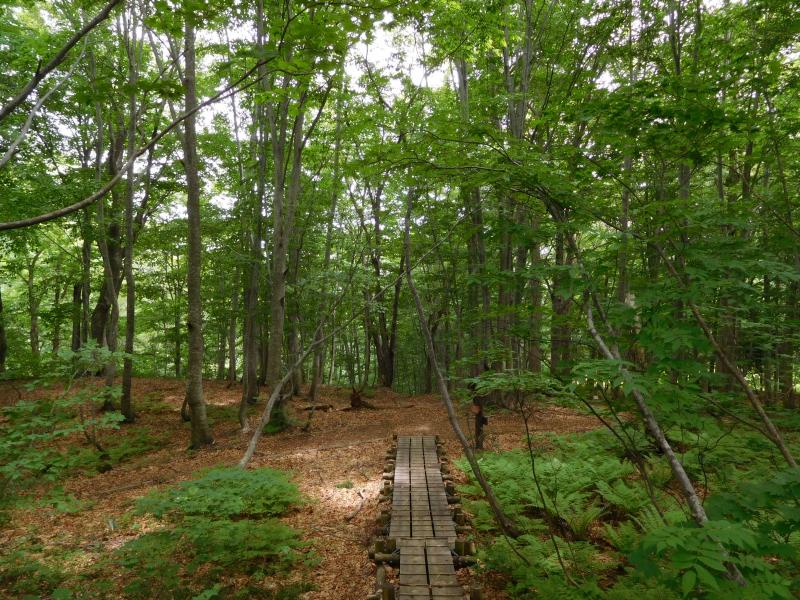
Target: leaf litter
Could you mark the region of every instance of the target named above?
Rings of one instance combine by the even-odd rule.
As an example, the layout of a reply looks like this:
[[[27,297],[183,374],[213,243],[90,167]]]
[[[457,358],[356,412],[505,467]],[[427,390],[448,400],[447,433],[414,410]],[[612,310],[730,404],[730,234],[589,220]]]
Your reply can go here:
[[[250,466],[266,466],[289,471],[308,502],[283,518],[309,542],[317,560],[292,575],[314,587],[302,595],[305,600],[360,600],[375,590],[375,567],[367,556],[379,512],[379,502],[385,453],[394,434],[439,435],[451,460],[461,456],[460,446],[452,433],[444,409],[437,395],[406,396],[387,389],[376,389],[368,398],[374,409],[350,410],[350,390],[323,385],[317,402],[332,408],[315,411],[308,431],[302,429],[309,415],[307,397],[298,397],[289,403],[288,412],[294,425],[282,432],[263,436]],[[11,547],[17,539],[34,534],[44,547],[80,550],[69,570],[77,572],[143,533],[156,530],[163,525],[151,516],[131,518],[128,514],[136,499],[155,489],[190,479],[198,471],[208,467],[234,464],[241,458],[250,436],[240,431],[236,417],[242,386],[213,380],[204,382],[204,391],[215,440],[213,447],[199,451],[187,451],[188,425],[180,421],[179,412],[184,393],[184,381],[172,379],[135,378],[133,392],[138,411],[136,424],[112,433],[119,440],[150,433],[158,445],[106,472],[74,475],[63,482],[64,492],[75,497],[83,509],[68,513],[31,508],[14,510],[12,521],[0,533],[0,545]],[[598,426],[594,418],[560,407],[549,407],[537,412],[531,431],[561,433],[588,431]],[[524,431],[520,420],[511,414],[491,414],[485,443],[489,450],[505,450],[521,446]],[[487,600],[506,598],[503,579],[491,574],[484,576],[462,568],[458,576],[465,587],[481,580]],[[17,382],[0,383],[0,406],[47,392],[25,392]],[[250,409],[252,423],[260,412],[261,405]],[[462,414],[462,427],[469,432],[471,423]]]

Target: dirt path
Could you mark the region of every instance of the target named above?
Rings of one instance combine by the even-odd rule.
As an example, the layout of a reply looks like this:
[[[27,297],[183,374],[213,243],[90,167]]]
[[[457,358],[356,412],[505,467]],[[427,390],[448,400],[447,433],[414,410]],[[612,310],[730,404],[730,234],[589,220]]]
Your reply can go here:
[[[377,408],[370,410],[348,411],[348,390],[323,388],[319,403],[333,405],[333,410],[316,412],[308,433],[295,428],[277,435],[263,436],[252,465],[267,466],[293,471],[295,480],[310,503],[289,515],[286,520],[310,539],[321,562],[309,573],[316,590],[304,596],[310,600],[352,600],[363,598],[372,591],[374,569],[366,554],[377,515],[384,455],[393,433],[441,435],[451,458],[461,454],[437,396],[404,396],[382,389],[367,400]],[[177,417],[184,391],[183,382],[169,379],[136,379],[133,391],[141,409],[138,423],[113,434],[133,438],[145,436],[158,441],[159,448],[134,458],[105,473],[72,478],[65,482],[65,491],[91,503],[88,509],[69,515],[43,510],[17,512],[11,527],[0,532],[0,544],[10,543],[14,538],[35,530],[43,543],[83,549],[86,562],[140,534],[117,524],[135,500],[155,487],[184,480],[205,466],[236,463],[243,453],[249,437],[240,433],[235,415],[241,390],[238,385],[229,388],[223,383],[206,381],[205,390],[216,443],[210,450],[187,452],[188,426]],[[535,431],[576,432],[596,428],[595,420],[563,409],[551,409],[536,416]],[[523,430],[511,415],[491,416],[486,446],[492,449],[506,449],[520,445]],[[289,413],[298,421],[307,419],[306,400],[300,397],[293,402]],[[0,385],[0,405],[15,401],[19,393],[7,383]],[[487,597],[498,598],[502,595],[489,589]]]

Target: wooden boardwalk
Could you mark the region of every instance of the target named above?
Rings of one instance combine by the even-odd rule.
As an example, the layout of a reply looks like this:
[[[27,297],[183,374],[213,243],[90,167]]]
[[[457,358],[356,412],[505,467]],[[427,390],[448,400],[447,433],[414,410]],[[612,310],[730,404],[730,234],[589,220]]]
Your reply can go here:
[[[458,583],[455,572],[452,552],[456,539],[456,528],[452,518],[442,474],[435,436],[399,436],[397,440],[397,450],[395,462],[391,517],[388,537],[393,540],[399,552],[399,586],[396,597],[400,600],[463,598],[465,593]]]

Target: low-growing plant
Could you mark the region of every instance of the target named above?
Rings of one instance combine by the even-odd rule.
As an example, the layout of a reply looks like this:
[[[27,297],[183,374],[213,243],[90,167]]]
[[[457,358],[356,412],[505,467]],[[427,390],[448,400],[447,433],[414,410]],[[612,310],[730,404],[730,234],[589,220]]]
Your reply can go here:
[[[513,516],[525,534],[514,542],[501,537],[487,538],[498,531],[475,483],[462,486],[467,508],[481,539],[484,566],[510,575],[509,590],[513,598],[565,598],[642,599],[697,598],[778,599],[800,594],[800,471],[793,469],[775,472],[765,479],[755,475],[768,467],[763,456],[747,461],[749,454],[761,454],[765,448],[757,433],[737,431],[740,447],[732,469],[726,461],[732,450],[724,427],[701,427],[707,436],[685,426],[667,432],[686,461],[693,461],[701,467],[711,522],[701,528],[687,521],[687,511],[676,500],[665,461],[631,430],[634,448],[640,448],[639,463],[630,463],[628,451],[620,452],[617,438],[602,430],[579,435],[550,437],[544,450],[537,450],[535,458],[541,496],[532,475],[530,451],[520,450],[480,455],[482,471],[492,483],[506,513]],[[743,588],[730,579],[734,566],[747,581]],[[655,505],[641,479],[643,470],[648,475]],[[796,436],[790,431],[786,438],[796,446]],[[561,559],[553,547],[556,538]],[[467,471],[466,463],[456,463]]]
[[[626,554],[632,552],[638,543],[641,535],[632,522],[628,521],[624,521],[615,526],[609,523],[603,524],[603,538],[613,547],[618,551]]]
[[[178,552],[180,536],[174,531],[168,530],[147,533],[125,544],[116,554],[115,561],[131,575],[130,580],[125,586],[126,593],[133,598],[153,598],[153,600],[191,598],[191,591],[180,576],[180,566]]]
[[[222,467],[205,471],[197,478],[141,498],[136,504],[135,513],[152,515],[162,521],[163,529],[147,533],[124,545],[118,552],[118,560],[130,576],[125,592],[132,598],[172,598],[176,599],[229,597],[224,579],[238,574],[252,576],[257,580],[268,574],[287,571],[300,560],[305,545],[294,530],[276,518],[303,501],[296,486],[290,482],[287,474],[271,469],[244,470],[237,468]],[[246,596],[271,597],[265,589],[255,589],[251,584]],[[161,596],[152,596],[154,588]]]
[[[73,469],[81,467],[108,468],[108,456],[101,442],[102,432],[118,427],[123,418],[119,412],[99,410],[110,394],[118,394],[118,387],[108,390],[99,388],[84,380],[78,385],[78,377],[88,371],[96,370],[116,355],[90,344],[77,352],[63,351],[48,367],[49,378],[30,383],[29,388],[34,389],[57,383],[61,389],[36,400],[23,400],[1,409],[0,430],[0,497],[9,499],[29,483],[51,482]]]
[[[289,507],[301,503],[302,499],[296,485],[290,482],[287,474],[268,468],[246,470],[235,467],[223,467],[208,470],[199,478],[183,482],[165,490],[151,493],[137,501],[136,510],[139,514],[150,513],[157,517],[174,516],[204,516],[218,518],[277,516],[283,514]]]
[[[66,577],[65,573],[55,566],[43,561],[33,548],[19,547],[11,552],[0,554],[0,591],[4,588],[17,597],[46,595],[50,594],[59,587]]]
[[[586,540],[593,524],[605,513],[605,509],[596,502],[592,503],[584,506],[579,506],[574,509],[568,509],[564,511],[563,516],[567,523],[575,540]]]
[[[108,445],[108,456],[112,463],[116,464],[130,460],[134,458],[162,448],[167,444],[168,440],[167,436],[155,434],[141,427],[130,430],[129,434],[122,438],[116,443]]]

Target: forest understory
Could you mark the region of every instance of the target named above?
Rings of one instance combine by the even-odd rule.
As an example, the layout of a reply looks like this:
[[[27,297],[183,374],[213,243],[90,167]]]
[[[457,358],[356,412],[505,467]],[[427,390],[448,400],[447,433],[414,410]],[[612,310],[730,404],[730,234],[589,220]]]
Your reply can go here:
[[[456,459],[462,453],[451,431],[440,399],[434,395],[409,396],[378,388],[368,399],[373,409],[350,410],[350,389],[326,386],[321,389],[319,405],[307,432],[302,427],[308,418],[308,398],[299,397],[289,404],[290,419],[295,425],[282,432],[263,437],[251,464],[253,469],[266,466],[290,472],[307,502],[285,516],[285,521],[302,532],[319,564],[276,576],[264,585],[277,591],[301,580],[313,588],[299,596],[308,600],[364,598],[374,590],[374,566],[367,556],[377,515],[384,455],[394,433],[442,436],[449,455]],[[241,385],[207,380],[204,387],[215,444],[200,451],[186,450],[186,425],[179,416],[185,390],[184,381],[172,379],[135,378],[133,391],[139,407],[138,422],[102,437],[109,447],[133,449],[103,474],[91,469],[58,482],[56,494],[50,484],[33,491],[26,506],[10,512],[6,528],[0,530],[0,546],[5,557],[35,540],[42,564],[52,563],[64,572],[63,589],[72,588],[94,569],[101,559],[137,537],[159,526],[151,517],[126,518],[137,499],[151,491],[187,481],[205,468],[238,463],[250,437],[238,428],[235,417],[241,395]],[[537,432],[567,433],[588,431],[597,427],[595,419],[554,406],[538,415],[532,429]],[[512,414],[493,416],[484,441],[488,449],[499,451],[520,447],[524,433],[521,423]],[[47,394],[48,389],[27,390],[21,381],[0,382],[0,407]],[[107,597],[125,594],[126,578],[117,567],[99,571],[112,582]],[[505,579],[496,575],[481,578],[488,598],[504,598]],[[0,597],[19,598],[24,585],[6,578],[0,579]],[[225,581],[233,589],[247,587],[247,577]],[[471,574],[465,568],[459,575],[468,586]],[[35,588],[35,575],[28,583]],[[154,589],[152,597],[163,597]]]

